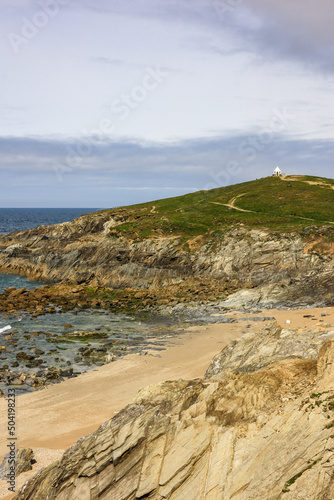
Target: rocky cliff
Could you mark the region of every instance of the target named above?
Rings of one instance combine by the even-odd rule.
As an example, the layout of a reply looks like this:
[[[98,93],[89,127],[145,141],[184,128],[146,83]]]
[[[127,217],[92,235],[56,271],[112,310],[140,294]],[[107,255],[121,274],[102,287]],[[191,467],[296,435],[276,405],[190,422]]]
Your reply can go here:
[[[72,499],[77,500],[105,499],[126,500],[134,499],[204,500],[274,500],[331,500],[334,496],[334,331],[318,326],[310,330],[283,330],[274,322],[256,334],[249,334],[226,347],[212,362],[204,379],[171,381],[147,387],[140,392],[134,401],[95,432],[80,440],[66,452],[60,461],[39,472],[16,496],[16,500]]]
[[[193,280],[204,280],[214,283],[234,283],[229,292],[239,289],[256,289],[249,298],[252,302],[265,304],[297,302],[307,304],[316,302],[333,303],[334,289],[333,271],[334,267],[332,251],[320,252],[296,233],[274,233],[269,231],[246,228],[241,226],[221,231],[219,239],[206,241],[201,238],[189,239],[185,248],[183,237],[175,235],[151,237],[140,240],[116,236],[109,231],[119,223],[110,212],[86,215],[72,222],[38,228],[0,236],[0,271],[22,274],[34,279],[77,284],[85,284],[122,289],[129,287],[139,289],[175,285]]]
[[[103,211],[83,216],[71,222],[28,230],[0,236],[0,271],[23,274],[34,279],[80,285],[98,286],[116,289],[159,290],[163,287],[180,285],[182,296],[190,295],[201,281],[208,286],[208,294],[217,289],[218,298],[243,289],[253,290],[251,295],[233,297],[231,304],[245,304],[246,299],[253,304],[301,303],[306,304],[318,302],[332,305],[334,294],[333,265],[334,243],[334,180],[303,176],[290,176],[283,179],[270,177],[249,182],[147,203]],[[187,291],[187,284],[193,287]]]

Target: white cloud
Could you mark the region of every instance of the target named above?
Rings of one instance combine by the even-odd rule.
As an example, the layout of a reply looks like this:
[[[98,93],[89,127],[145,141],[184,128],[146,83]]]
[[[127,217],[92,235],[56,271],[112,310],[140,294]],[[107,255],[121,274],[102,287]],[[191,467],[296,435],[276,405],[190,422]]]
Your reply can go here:
[[[149,176],[162,186],[192,187],[187,176],[194,176],[198,187],[206,183],[205,168],[219,169],[221,164],[234,161],[241,141],[262,133],[264,137],[277,112],[293,116],[279,132],[286,137],[275,150],[275,140],[266,151],[257,150],[257,164],[250,163],[245,170],[249,178],[257,177],[271,161],[270,154],[289,165],[305,168],[299,157],[301,139],[320,174],[329,175],[330,153],[327,140],[334,132],[331,110],[333,99],[332,85],[333,11],[330,1],[300,0],[285,2],[258,0],[128,0],[78,0],[62,1],[59,11],[14,51],[8,38],[8,32],[24,36],[27,22],[33,23],[42,6],[39,0],[4,0],[0,28],[3,38],[0,107],[4,119],[0,125],[0,139],[4,148],[1,168],[8,181],[13,172],[42,173],[54,184],[58,182],[51,167],[53,161],[63,162],[66,148],[95,135],[101,142],[73,174],[67,173],[68,183],[79,170],[84,184],[90,173],[99,172],[97,185],[101,189],[109,171],[117,185],[127,187],[126,175],[138,174],[132,187],[157,187],[146,182]],[[148,75],[158,68],[166,75],[158,81]],[[173,173],[173,185],[167,173]],[[322,159],[314,154],[315,146]]]

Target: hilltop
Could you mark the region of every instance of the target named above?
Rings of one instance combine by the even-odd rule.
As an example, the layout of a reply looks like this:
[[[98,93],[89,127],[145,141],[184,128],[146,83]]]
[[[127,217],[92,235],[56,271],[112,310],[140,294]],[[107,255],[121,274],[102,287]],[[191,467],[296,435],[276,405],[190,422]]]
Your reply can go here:
[[[305,228],[312,225],[334,224],[334,180],[308,176],[288,176],[284,178],[270,177],[207,191],[200,191],[182,196],[159,200],[153,202],[119,208],[109,212],[117,222],[110,231],[111,236],[130,238],[140,240],[151,237],[175,235],[187,240],[196,237],[214,238],[232,226],[241,224],[250,228],[270,229],[277,232],[288,231],[304,232]]]
[[[66,307],[88,307],[92,305],[109,308],[139,307],[205,300],[222,300],[237,291],[248,290],[248,294],[234,300],[236,305],[245,303],[288,304],[332,303],[334,295],[333,272],[334,226],[334,181],[330,179],[302,176],[289,176],[284,178],[269,177],[249,182],[152,202],[107,210],[82,216],[72,222],[38,228],[0,236],[0,271],[22,274],[34,279],[56,282],[61,284],[21,294],[9,293],[0,300],[0,308],[7,311],[18,307],[42,313],[51,301]]]

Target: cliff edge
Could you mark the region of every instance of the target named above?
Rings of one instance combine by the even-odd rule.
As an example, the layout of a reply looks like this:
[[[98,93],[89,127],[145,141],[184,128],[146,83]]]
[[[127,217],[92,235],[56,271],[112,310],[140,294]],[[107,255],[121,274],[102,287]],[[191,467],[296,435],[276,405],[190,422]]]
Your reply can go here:
[[[28,230],[0,236],[0,271],[22,274],[34,279],[65,284],[86,286],[122,290],[130,288],[140,290],[161,291],[163,287],[172,287],[168,300],[173,295],[183,297],[187,300],[196,296],[200,282],[208,287],[207,295],[214,299],[221,298],[242,290],[251,290],[250,294],[236,295],[228,305],[244,303],[270,305],[279,303],[304,305],[317,303],[331,306],[334,300],[333,260],[334,246],[334,180],[295,176],[283,179],[269,178],[164,200],[85,215],[71,222]]]

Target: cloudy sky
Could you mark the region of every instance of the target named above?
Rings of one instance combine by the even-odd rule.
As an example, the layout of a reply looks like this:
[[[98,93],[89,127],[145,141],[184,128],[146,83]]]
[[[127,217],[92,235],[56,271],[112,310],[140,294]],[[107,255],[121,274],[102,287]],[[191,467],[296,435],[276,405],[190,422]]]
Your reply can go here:
[[[334,8],[331,0],[29,0],[1,0],[0,33],[1,38],[0,207],[107,207],[133,203],[231,184],[270,175],[277,164],[285,172],[333,177],[333,80]]]

